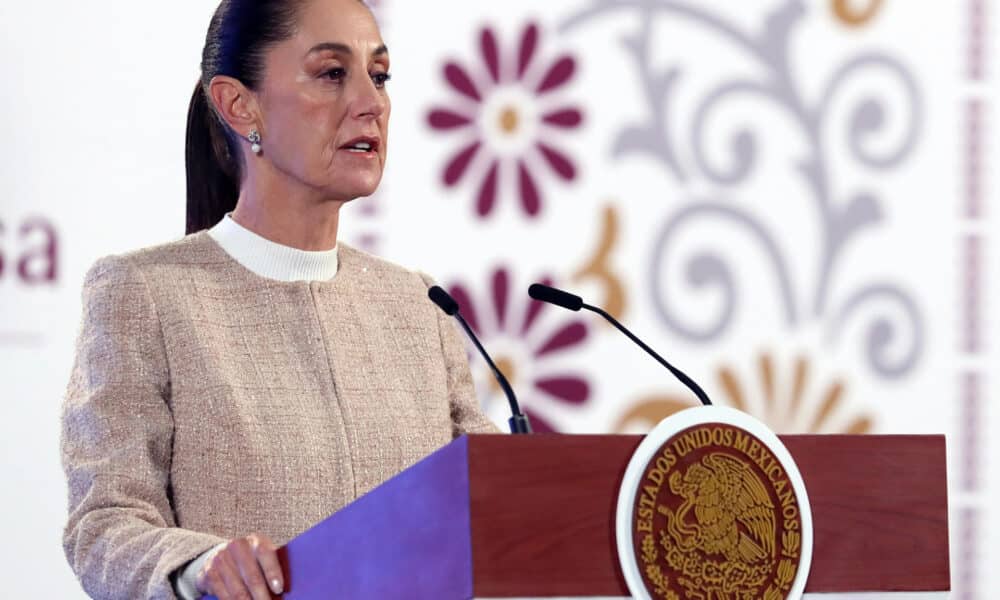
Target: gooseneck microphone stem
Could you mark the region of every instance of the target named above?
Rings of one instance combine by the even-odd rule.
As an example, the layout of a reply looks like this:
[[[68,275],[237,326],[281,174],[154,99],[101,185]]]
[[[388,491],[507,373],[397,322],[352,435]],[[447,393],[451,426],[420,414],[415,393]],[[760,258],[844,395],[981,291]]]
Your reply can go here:
[[[512,416],[509,420],[510,427],[512,433],[530,433],[531,431],[527,416],[521,413],[516,397],[508,381],[481,344],[474,332],[460,313],[456,312],[453,316],[456,318],[467,334],[492,371],[509,403]]]
[[[508,421],[512,434],[527,434],[532,433],[528,417],[522,413],[514,393],[508,381],[482,345],[472,329],[460,313],[459,306],[452,296],[439,286],[432,286],[428,291],[428,296],[445,314],[455,317],[462,327],[492,371],[496,380],[507,398],[512,415]]]
[[[600,308],[584,303],[581,297],[550,286],[536,283],[529,286],[529,296],[535,300],[552,304],[573,311],[584,309],[594,312],[600,315],[666,368],[691,391],[698,397],[702,404],[708,406],[712,404],[708,396],[700,386],[683,372],[673,366],[608,313]]]
[[[612,316],[604,310],[598,307],[583,303],[581,308],[594,312],[600,315],[650,355],[668,370],[697,396],[703,405],[708,406],[713,405],[708,396],[704,391],[696,382],[683,372],[672,365],[646,344]]]

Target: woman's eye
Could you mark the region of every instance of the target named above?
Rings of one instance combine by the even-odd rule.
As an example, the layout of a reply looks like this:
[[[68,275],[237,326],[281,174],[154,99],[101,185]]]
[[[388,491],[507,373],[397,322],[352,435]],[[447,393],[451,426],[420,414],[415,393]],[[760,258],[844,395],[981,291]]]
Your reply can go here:
[[[327,71],[321,75],[325,78],[333,80],[342,80],[346,73],[343,68],[335,68]]]
[[[378,88],[384,87],[387,82],[391,79],[391,74],[387,73],[376,73],[371,75],[373,81]]]

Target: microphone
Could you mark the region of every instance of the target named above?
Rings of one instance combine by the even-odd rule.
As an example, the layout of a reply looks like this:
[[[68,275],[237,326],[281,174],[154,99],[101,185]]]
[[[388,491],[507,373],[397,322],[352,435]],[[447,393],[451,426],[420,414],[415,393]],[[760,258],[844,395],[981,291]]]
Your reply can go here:
[[[669,363],[603,309],[584,303],[581,297],[556,288],[536,283],[529,287],[529,296],[535,300],[552,304],[574,311],[578,311],[582,308],[597,313],[603,317],[665,367],[690,390],[697,396],[703,405],[708,406],[713,405],[708,396],[700,386],[684,373]]]
[[[490,368],[509,402],[512,416],[509,420],[510,431],[514,434],[527,434],[532,432],[528,417],[522,413],[514,393],[508,381],[483,347],[475,334],[460,313],[459,306],[455,299],[442,288],[436,285],[428,288],[428,296],[445,314],[455,317],[461,325]]]

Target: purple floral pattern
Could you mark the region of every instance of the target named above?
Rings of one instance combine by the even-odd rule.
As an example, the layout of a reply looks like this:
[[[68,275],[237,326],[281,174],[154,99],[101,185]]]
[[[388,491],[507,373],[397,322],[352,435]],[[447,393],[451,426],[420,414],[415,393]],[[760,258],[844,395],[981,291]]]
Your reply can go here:
[[[480,34],[480,52],[483,69],[469,69],[453,61],[446,62],[443,72],[445,79],[455,96],[449,106],[432,108],[427,117],[431,129],[452,134],[464,134],[464,139],[448,159],[442,173],[443,184],[449,188],[457,186],[471,170],[477,159],[486,165],[476,187],[475,211],[478,216],[487,217],[493,212],[501,192],[502,173],[511,174],[523,212],[530,217],[538,216],[543,206],[543,194],[540,183],[541,174],[546,168],[563,181],[570,182],[577,178],[577,167],[571,158],[551,141],[560,132],[569,132],[579,127],[584,119],[581,110],[562,101],[557,92],[571,80],[576,70],[576,60],[567,54],[545,65],[537,57],[541,37],[538,25],[531,23],[524,28],[515,52],[508,55],[503,52],[494,29],[487,27]]]

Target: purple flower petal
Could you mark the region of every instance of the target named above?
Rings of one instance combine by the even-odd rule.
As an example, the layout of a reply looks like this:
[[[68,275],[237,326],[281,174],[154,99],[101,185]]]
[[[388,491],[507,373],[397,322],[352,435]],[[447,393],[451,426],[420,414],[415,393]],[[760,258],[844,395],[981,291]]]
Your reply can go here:
[[[555,172],[562,178],[567,181],[573,180],[576,175],[576,169],[570,160],[562,152],[540,142],[536,145]]]
[[[444,177],[444,183],[450,187],[456,184],[462,177],[466,171],[469,165],[481,146],[481,142],[476,141],[457,153],[449,162],[445,168]]]
[[[588,331],[582,321],[573,321],[562,328],[555,334],[539,349],[535,353],[536,358],[544,355],[562,350],[580,343],[587,337]]]
[[[546,305],[546,303],[538,301],[529,302],[522,327],[522,334],[528,332],[542,310]],[[545,277],[539,282],[545,285],[552,285],[553,281],[550,277]]]
[[[493,30],[489,28],[485,28],[482,32],[481,37],[481,52],[494,82],[499,83],[500,70],[499,63],[499,52],[496,38]]]
[[[518,160],[520,197],[523,209],[530,216],[534,216],[539,213],[541,201],[539,191],[532,175],[523,160]]]
[[[543,116],[543,121],[554,126],[565,128],[574,128],[580,125],[582,121],[582,114],[580,110],[573,108],[568,108],[549,113]]]
[[[589,397],[590,391],[589,384],[585,381],[577,377],[560,377],[539,380],[535,382],[535,386],[539,389],[564,402],[576,405],[586,402]]]
[[[517,75],[518,79],[522,79],[534,56],[538,40],[538,28],[536,24],[531,24],[524,29],[520,43],[518,54],[518,70]]]
[[[563,56],[548,71],[536,90],[538,94],[543,94],[548,92],[563,85],[571,78],[575,71],[575,60],[571,57],[567,56]]]
[[[495,159],[483,182],[479,192],[476,206],[477,214],[481,217],[487,216],[493,209],[496,198],[499,162]]]
[[[482,100],[478,90],[465,70],[457,64],[449,62],[445,67],[445,78],[454,90],[478,102]]]
[[[473,121],[468,117],[446,109],[435,109],[428,116],[428,123],[432,128],[440,130],[447,130],[467,126]]]
[[[470,296],[463,285],[453,285],[449,290],[450,295],[455,299],[459,306],[462,315],[471,328],[478,333],[482,334],[479,324],[475,308]]]
[[[494,274],[492,284],[493,300],[497,318],[497,322],[500,329],[504,329],[507,313],[507,309],[509,297],[509,277],[506,269],[498,269]]]
[[[527,408],[523,410],[525,414],[529,419],[533,433],[555,433],[558,431],[545,419],[532,410]]]

